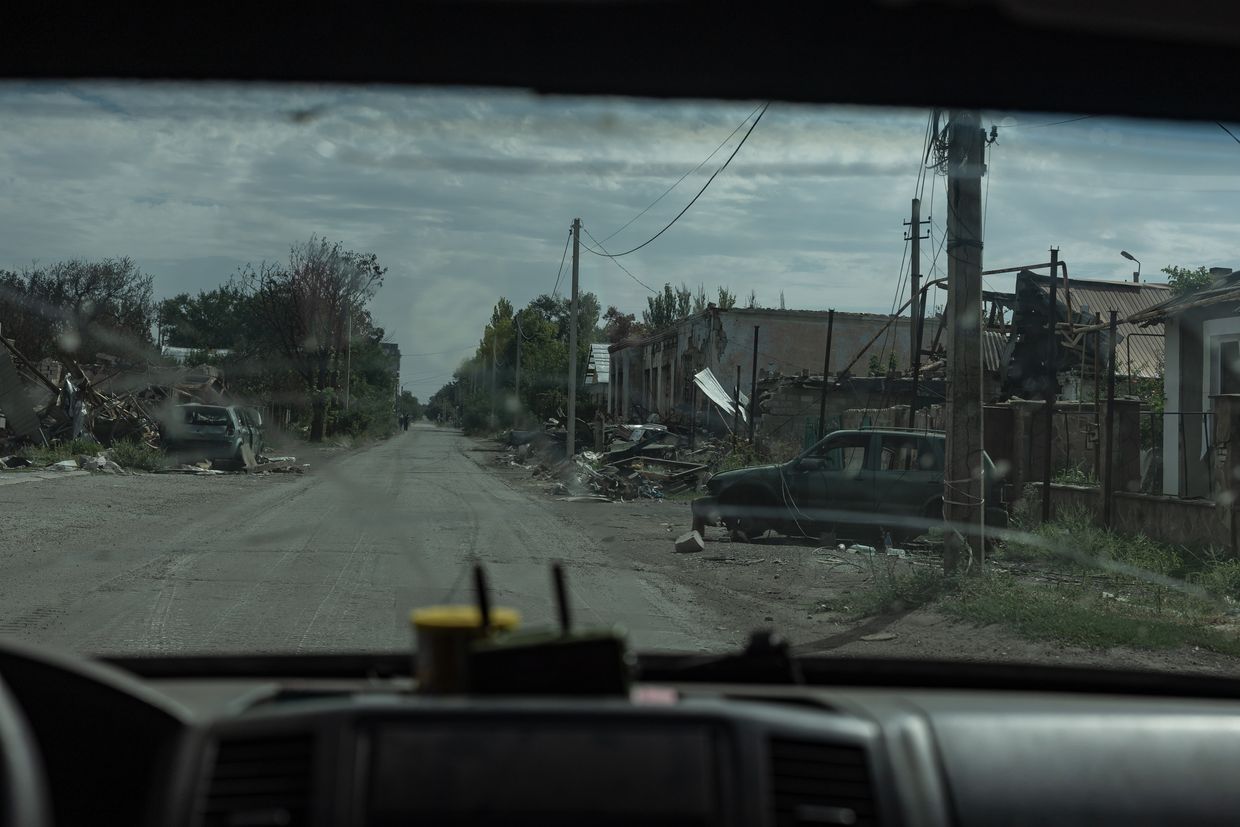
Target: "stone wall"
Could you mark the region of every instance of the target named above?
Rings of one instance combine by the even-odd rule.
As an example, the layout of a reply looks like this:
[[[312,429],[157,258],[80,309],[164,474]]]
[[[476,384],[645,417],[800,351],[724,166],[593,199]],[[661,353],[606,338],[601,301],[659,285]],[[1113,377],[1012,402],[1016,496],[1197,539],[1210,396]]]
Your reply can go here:
[[[1117,491],[1113,496],[1112,525],[1123,534],[1139,534],[1164,543],[1197,547],[1229,548],[1229,536],[1226,522],[1217,516],[1215,502],[1203,499],[1182,499],[1159,495],[1149,495]],[[1051,484],[1051,509],[1052,519],[1070,511],[1083,509],[1101,524],[1103,512],[1101,488]],[[1033,484],[1029,489],[1033,512],[1037,514],[1041,495],[1041,484]]]

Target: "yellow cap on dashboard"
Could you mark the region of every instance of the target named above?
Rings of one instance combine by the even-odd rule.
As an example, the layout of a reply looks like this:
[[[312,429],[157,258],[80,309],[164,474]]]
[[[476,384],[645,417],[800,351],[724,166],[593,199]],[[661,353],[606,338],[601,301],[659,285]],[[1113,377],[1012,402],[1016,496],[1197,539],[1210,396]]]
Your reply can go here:
[[[477,629],[481,626],[481,614],[478,608],[472,605],[446,605],[426,607],[413,610],[410,614],[410,622],[418,629],[460,630]],[[501,607],[497,607],[490,610],[490,622],[492,630],[511,631],[517,628],[520,622],[520,613],[513,609]]]

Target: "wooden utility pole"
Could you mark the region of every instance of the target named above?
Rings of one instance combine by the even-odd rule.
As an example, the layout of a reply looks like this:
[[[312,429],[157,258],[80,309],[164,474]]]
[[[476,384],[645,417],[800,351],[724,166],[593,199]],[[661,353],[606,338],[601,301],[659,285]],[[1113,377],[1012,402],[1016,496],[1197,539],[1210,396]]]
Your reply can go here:
[[[820,398],[820,406],[817,437],[820,441],[824,436],[827,394],[828,390],[828,381],[832,344],[834,313],[834,309],[828,309],[828,318],[827,334],[824,357],[823,382]]]
[[[736,367],[736,377],[734,403],[735,403],[733,422],[733,438],[739,440],[739,430],[741,406],[740,396],[741,378],[741,365],[738,363]]]
[[[575,406],[577,386],[577,350],[579,299],[578,295],[579,267],[580,219],[574,218],[572,226],[572,271],[569,342],[569,366],[567,412],[568,421],[567,428],[566,457],[572,457],[575,453],[575,435],[576,425]]]
[[[977,111],[955,110],[948,128],[948,191],[947,244],[948,260],[947,341],[946,472],[943,497],[947,526],[944,561],[945,572],[981,571],[984,547],[984,493],[982,377],[982,293],[981,178],[984,172],[984,136]]]
[[[514,394],[518,416],[520,418],[521,409],[519,392],[520,388],[521,349],[523,336],[519,321],[519,317],[514,316],[514,323],[517,331],[516,344],[514,381]]]

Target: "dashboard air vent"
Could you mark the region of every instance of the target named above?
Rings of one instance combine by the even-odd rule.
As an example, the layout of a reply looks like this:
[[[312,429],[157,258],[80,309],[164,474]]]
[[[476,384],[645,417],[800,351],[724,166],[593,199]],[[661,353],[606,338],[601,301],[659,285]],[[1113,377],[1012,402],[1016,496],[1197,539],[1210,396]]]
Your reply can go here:
[[[799,740],[774,738],[770,741],[771,783],[774,823],[779,827],[798,825],[877,825],[871,782],[865,753],[862,748]]]
[[[224,739],[219,742],[204,801],[201,822],[205,827],[235,827],[239,825],[279,825],[295,827],[309,823],[314,741],[311,735]]]

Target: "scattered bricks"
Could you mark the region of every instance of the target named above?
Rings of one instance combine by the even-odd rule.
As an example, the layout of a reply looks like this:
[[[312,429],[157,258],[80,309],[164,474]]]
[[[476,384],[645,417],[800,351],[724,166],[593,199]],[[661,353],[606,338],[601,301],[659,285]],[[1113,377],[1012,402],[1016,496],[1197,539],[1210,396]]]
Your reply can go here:
[[[696,529],[683,535],[676,540],[675,545],[675,551],[679,553],[692,553],[704,551],[705,545],[701,535]]]

